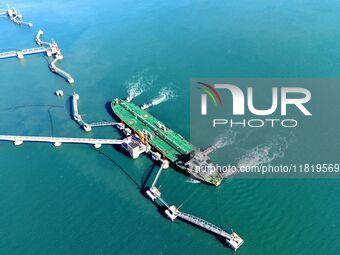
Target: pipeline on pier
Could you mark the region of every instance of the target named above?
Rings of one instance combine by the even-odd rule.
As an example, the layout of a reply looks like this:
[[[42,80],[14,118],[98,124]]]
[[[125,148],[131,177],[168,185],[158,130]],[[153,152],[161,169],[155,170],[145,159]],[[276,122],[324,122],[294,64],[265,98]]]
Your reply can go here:
[[[41,39],[42,35],[43,37],[44,32],[40,29],[37,34],[35,38],[35,40],[38,45],[48,47],[47,55],[50,56],[54,56],[55,58],[49,65],[50,70],[55,73],[67,80],[70,84],[74,84],[74,78],[68,73],[55,65],[58,61],[63,59],[63,56],[60,49],[59,50],[58,44],[54,41],[50,42],[46,42]]]
[[[164,165],[163,163],[158,171],[156,176],[151,186],[151,187],[155,187],[155,186],[157,182],[164,167]]]
[[[236,251],[244,242],[244,240],[238,236],[234,231],[230,234],[220,228],[209,222],[200,218],[186,213],[180,212],[177,208],[173,208],[174,214],[172,214],[176,216],[199,227],[215,234],[224,238],[225,238],[227,244]],[[168,210],[169,214],[171,211],[171,206]]]
[[[25,49],[18,51],[14,51],[4,52],[0,53],[0,59],[15,57],[16,57],[19,59],[25,58],[24,57],[25,55],[29,55],[43,53],[47,52],[48,49],[44,47],[38,47],[34,48]]]
[[[78,122],[84,129],[87,132],[91,131],[93,127],[115,126],[119,124],[120,123],[114,122],[104,122],[106,121],[99,122],[87,123],[83,120],[81,115],[79,114],[78,105],[78,101],[80,98],[78,94],[74,93],[72,97],[72,111],[74,120]]]
[[[129,138],[123,139],[103,139],[81,138],[77,138],[55,137],[33,136],[22,136],[4,135],[0,135],[0,141],[10,141],[14,142],[15,145],[20,145],[24,142],[43,142],[52,143],[57,147],[65,143],[84,144],[88,144],[92,145],[96,148],[98,148],[102,146],[103,145],[110,145],[121,144],[127,141],[128,141]]]
[[[56,56],[56,58],[50,63],[49,67],[51,71],[66,79],[70,84],[73,84],[74,82],[74,78],[68,73],[64,71],[58,67],[56,66],[56,62],[63,58]]]
[[[43,37],[44,32],[40,29],[37,34],[35,38],[36,43],[39,45],[44,45],[48,47],[50,47],[51,43],[47,42],[41,40],[42,35]]]
[[[59,50],[58,44],[54,41],[50,42],[45,42],[40,39],[43,35],[43,31],[39,30],[35,38],[36,43],[40,46],[35,48],[25,49],[17,51],[13,51],[5,52],[0,53],[0,59],[15,57],[19,59],[23,59],[25,55],[29,55],[42,53],[46,53],[46,55],[50,57],[54,57],[54,59],[49,65],[50,70],[55,73],[64,78],[71,84],[74,83],[74,79],[71,75],[60,68],[56,66],[57,61],[63,59],[63,56],[60,49]]]

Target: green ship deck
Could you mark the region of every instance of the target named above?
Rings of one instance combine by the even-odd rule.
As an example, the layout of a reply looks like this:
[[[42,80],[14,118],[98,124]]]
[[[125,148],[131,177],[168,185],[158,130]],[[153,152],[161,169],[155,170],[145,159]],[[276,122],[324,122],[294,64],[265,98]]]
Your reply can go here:
[[[112,103],[112,110],[118,117],[122,121],[137,133],[142,132],[147,133],[149,138],[148,141],[150,145],[154,147],[173,163],[175,162],[184,156],[189,156],[190,152],[194,151],[196,148],[179,134],[168,128],[161,122],[146,111],[141,109],[141,108],[133,103],[122,100],[115,99]]]
[[[223,179],[218,172],[200,171],[206,167],[212,166],[212,162],[208,156],[206,151],[202,151],[194,146],[179,134],[168,128],[157,119],[134,103],[125,100],[115,99],[111,105],[113,111],[122,122],[137,134],[139,135],[141,140],[143,140],[143,136],[148,138],[146,142],[159,152],[177,167],[188,173],[195,178],[214,185],[219,185]]]

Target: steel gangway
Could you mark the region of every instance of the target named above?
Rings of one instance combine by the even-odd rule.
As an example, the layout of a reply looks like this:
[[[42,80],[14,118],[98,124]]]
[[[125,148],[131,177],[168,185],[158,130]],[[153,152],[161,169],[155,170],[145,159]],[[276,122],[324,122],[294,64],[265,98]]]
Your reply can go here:
[[[22,49],[24,50],[15,51],[1,52],[0,55],[0,59],[15,57],[20,58],[20,56],[30,55],[35,54],[43,53],[47,52],[48,49],[44,47],[34,47],[36,48]]]
[[[0,59],[13,57],[17,57],[17,51],[9,51],[7,52],[1,52],[0,55]]]
[[[79,113],[78,106],[78,102],[79,98],[80,98],[78,94],[74,93],[72,97],[72,107],[73,117],[77,122],[83,126],[86,131],[90,131],[93,127],[96,127],[113,126],[120,124],[116,122],[112,122],[104,121],[98,122],[88,123],[83,120],[81,115]]]
[[[205,220],[187,213],[180,212],[178,208],[172,211],[174,215],[184,220],[200,227],[209,231],[225,238],[230,239],[231,235],[215,225]],[[154,188],[156,184],[163,169],[163,164],[162,164],[149,190],[150,191]],[[154,197],[156,198],[165,206],[169,209],[170,209],[170,207],[166,201],[162,198],[160,192],[159,195]]]
[[[89,123],[90,124],[86,123],[88,126],[95,127],[111,126],[114,126],[118,124],[117,122],[111,122],[101,121],[103,122],[99,122]]]
[[[187,213],[180,212],[178,207],[177,209],[174,205],[169,206],[165,200],[161,198],[161,194],[157,188],[151,187],[146,193],[154,202],[157,198],[167,209],[165,211],[166,216],[173,222],[176,218],[179,218],[186,222],[190,223],[199,227],[207,231],[212,233],[225,239],[226,243],[236,251],[244,242],[242,238],[240,238],[234,231],[230,234],[213,224],[205,220]]]
[[[155,187],[156,184],[161,174],[164,167],[164,166],[163,162],[162,164],[156,175],[156,176],[151,186],[151,187]]]
[[[10,20],[14,21],[13,22],[19,25],[26,25],[31,28],[33,26],[31,22],[26,22],[21,20],[17,18],[14,18]]]
[[[49,65],[51,71],[59,75],[67,80],[70,84],[74,83],[74,80],[72,76],[68,73],[64,71],[58,67],[56,66],[56,62],[60,60],[60,59],[61,58],[57,57],[50,63],[50,67]]]
[[[49,47],[50,47],[51,43],[47,42],[41,40],[41,36],[43,36],[44,32],[40,29],[37,34],[35,38],[35,40],[38,45],[45,45]]]
[[[159,196],[159,197],[156,198],[167,208],[170,208],[169,204],[163,199],[161,199],[163,198]]]
[[[209,222],[198,217],[185,213],[178,211],[176,214],[178,217],[182,219],[198,226],[209,231],[225,238],[226,238],[230,239],[231,237],[232,236],[220,228]]]
[[[48,49],[44,47],[34,47],[36,48],[25,49],[21,50],[21,52],[23,55],[36,54],[43,53],[47,52]]]
[[[234,231],[230,234],[225,231],[217,226],[205,220],[193,215],[186,213],[181,212],[180,210],[173,205],[169,206],[169,205],[161,196],[161,192],[155,186],[163,169],[163,163],[157,174],[150,188],[146,191],[146,195],[153,201],[157,200],[163,204],[167,209],[165,210],[165,214],[172,222],[177,218],[179,218],[186,222],[190,223],[225,239],[226,243],[236,251],[244,242],[242,238],[240,238]]]

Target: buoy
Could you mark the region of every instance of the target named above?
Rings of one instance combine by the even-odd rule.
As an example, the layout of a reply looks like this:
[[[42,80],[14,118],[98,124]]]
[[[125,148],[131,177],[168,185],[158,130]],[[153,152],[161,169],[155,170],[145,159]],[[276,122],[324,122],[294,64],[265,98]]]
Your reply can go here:
[[[61,90],[58,90],[54,93],[58,96],[63,96],[64,94],[65,93]]]

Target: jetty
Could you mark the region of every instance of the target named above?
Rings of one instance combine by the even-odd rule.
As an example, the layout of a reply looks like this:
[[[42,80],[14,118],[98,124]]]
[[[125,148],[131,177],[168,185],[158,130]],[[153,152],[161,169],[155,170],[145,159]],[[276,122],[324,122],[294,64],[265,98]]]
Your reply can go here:
[[[234,231],[230,234],[213,224],[205,220],[187,213],[180,212],[175,206],[171,206],[167,209],[171,216],[172,216],[180,218],[185,221],[197,226],[207,231],[212,233],[225,239],[226,243],[235,251],[244,243],[244,240],[238,236]]]
[[[148,138],[142,132],[131,134],[131,128],[126,127],[123,123],[110,123],[102,122],[102,125],[114,125],[126,135],[132,138],[130,141],[122,144],[122,148],[126,149],[130,154],[130,156],[134,159],[138,158],[141,153],[150,153],[153,160],[160,163],[160,167],[150,187],[145,192],[147,196],[154,202],[159,201],[165,208],[165,214],[172,222],[177,218],[207,231],[225,240],[225,244],[229,246],[236,251],[244,242],[244,240],[234,232],[230,233],[203,219],[187,213],[181,212],[178,208],[173,205],[171,205],[162,197],[162,193],[156,186],[159,179],[163,171],[169,167],[170,162],[159,152],[153,151],[149,144]],[[74,93],[72,97],[72,111],[74,120],[84,127],[86,131],[91,131],[91,124],[93,127],[96,123],[89,124],[83,120],[78,108],[78,102],[80,98],[78,94]],[[213,146],[202,152],[207,154],[217,149]],[[101,124],[98,121],[97,124]]]
[[[4,135],[0,135],[0,141],[11,141],[16,145],[20,145],[24,143],[25,142],[40,142],[51,143],[55,146],[58,147],[62,145],[63,143],[80,144],[87,144],[92,145],[96,148],[100,148],[103,145],[112,145],[123,144],[123,143],[128,141],[129,139],[130,138],[120,139],[103,139],[81,138],[60,137],[38,136],[24,136]]]
[[[56,66],[57,61],[63,59],[58,56],[56,56],[56,58],[50,63],[49,67],[51,71],[57,74],[65,79],[71,84],[75,83],[74,82],[74,79],[70,74]]]
[[[151,187],[146,191],[146,195],[154,202],[157,200],[166,208],[164,212],[167,217],[173,222],[174,222],[176,218],[179,218],[186,222],[187,222],[204,230],[224,239],[227,245],[231,247],[235,252],[245,241],[240,237],[235,232],[229,233],[217,226],[203,219],[193,215],[187,213],[181,212],[178,208],[173,205],[170,206],[168,202],[164,201],[166,200],[161,197],[161,192],[154,186],[158,179],[161,171],[162,171],[162,167],[161,167]]]
[[[178,207],[167,202],[162,196],[160,189],[156,187],[158,181],[163,171],[169,167],[170,163],[175,165],[179,162],[182,163],[177,165],[181,170],[186,170],[195,178],[215,185],[219,185],[223,178],[218,174],[205,173],[195,174],[192,170],[197,166],[212,165],[211,161],[208,155],[217,148],[212,146],[204,151],[197,149],[180,135],[174,132],[144,110],[157,104],[152,102],[141,107],[130,102],[136,95],[130,96],[125,100],[115,99],[111,104],[112,109],[121,122],[112,122],[104,121],[88,123],[83,120],[78,108],[79,95],[74,93],[72,97],[72,107],[73,119],[84,128],[85,131],[89,132],[95,127],[114,126],[124,134],[124,138],[120,139],[103,139],[68,137],[38,136],[0,135],[0,141],[4,141],[11,142],[17,146],[27,142],[40,142],[53,144],[56,148],[64,144],[85,144],[90,145],[98,149],[104,145],[119,145],[128,152],[133,159],[137,159],[142,153],[149,153],[153,160],[160,163],[160,167],[150,187],[145,192],[148,197],[156,204],[162,207],[166,216],[173,222],[178,218],[185,222],[211,233],[220,238],[223,238],[226,244],[236,251],[245,241],[233,231],[229,233],[216,225],[196,216],[180,211]],[[49,57],[55,58],[49,64],[50,70],[63,78],[71,84],[74,83],[74,78],[68,73],[57,66],[57,63],[64,58],[58,45],[54,40],[47,42],[42,39],[44,32],[40,29],[35,37],[35,42],[39,47],[30,48],[19,50],[14,50],[0,53],[0,59],[13,58],[23,59],[26,56],[36,54],[45,54]],[[23,21],[23,15],[13,7],[6,10],[0,10],[0,15],[7,15],[13,23],[20,25],[25,25],[32,27],[32,23]],[[63,91],[57,90],[56,95],[63,96]],[[194,151],[195,155],[189,159],[189,157]]]
[[[34,27],[32,26],[34,25],[30,22],[27,22],[23,21],[23,15],[17,10],[13,7],[11,9],[9,6],[7,10],[0,10],[0,15],[7,15],[12,22],[18,25],[26,25],[30,28]]]
[[[119,123],[115,122],[109,122],[105,121],[89,123],[85,122],[79,112],[78,107],[78,102],[80,98],[79,94],[75,93],[72,96],[72,110],[73,118],[77,123],[81,125],[86,132],[90,132],[94,127],[114,126],[119,125]]]
[[[46,42],[41,39],[44,33],[40,28],[35,38],[36,43],[41,46],[44,46],[48,48],[47,55],[50,56],[54,56],[55,58],[49,65],[50,70],[58,75],[62,77],[71,84],[75,83],[74,82],[74,78],[68,73],[60,68],[56,66],[56,63],[64,58],[57,44],[53,39],[52,42]]]
[[[30,55],[44,53],[46,53],[48,49],[44,47],[37,47],[33,48],[25,49],[17,51],[12,51],[4,52],[0,53],[0,59],[16,57],[19,59],[21,59],[25,57],[23,56]]]
[[[50,42],[46,42],[42,40],[42,37],[44,33],[40,28],[35,37],[35,41],[40,47],[31,48],[20,50],[14,50],[6,52],[1,52],[0,55],[0,59],[10,58],[15,57],[19,59],[23,59],[26,55],[40,54],[43,53],[47,55],[49,57],[53,57],[54,59],[49,65],[50,70],[58,75],[62,77],[68,82],[72,85],[74,83],[74,79],[71,75],[60,68],[56,66],[56,63],[64,58],[59,47],[57,43],[53,40]]]
[[[131,128],[127,127],[123,122],[119,123],[109,122],[97,122],[89,124],[84,121],[78,110],[78,105],[79,95],[74,93],[72,97],[72,110],[73,118],[86,129],[86,127],[111,125],[115,125],[115,127],[123,133],[125,138],[121,139],[104,139],[82,138],[62,137],[40,136],[26,136],[4,135],[0,135],[0,141],[8,141],[13,142],[17,147],[25,142],[41,142],[50,143],[57,147],[61,146],[63,143],[80,144],[88,144],[94,146],[95,148],[99,148],[103,145],[119,145],[128,152],[133,159],[137,159],[142,153],[149,153],[154,161],[160,163],[160,167],[152,183],[151,187],[145,190],[146,196],[150,198],[156,205],[164,207],[165,216],[173,222],[178,219],[211,233],[219,238],[224,240],[223,243],[231,248],[235,251],[245,242],[238,234],[233,231],[229,233],[221,228],[210,222],[199,217],[180,211],[178,207],[167,202],[162,196],[160,189],[156,187],[162,173],[165,169],[169,168],[170,162],[164,155],[150,146],[148,138],[141,132],[132,132]],[[211,147],[206,150],[207,153],[213,151],[215,147]]]

